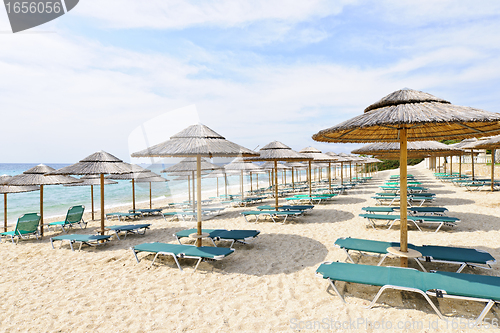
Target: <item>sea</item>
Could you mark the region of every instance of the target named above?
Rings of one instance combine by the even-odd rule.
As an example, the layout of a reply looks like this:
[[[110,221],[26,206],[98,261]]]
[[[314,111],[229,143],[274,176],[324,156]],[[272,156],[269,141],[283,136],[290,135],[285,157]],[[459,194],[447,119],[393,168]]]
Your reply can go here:
[[[91,211],[91,190],[90,186],[45,185],[43,199],[44,219],[55,217],[64,217],[69,207],[76,205],[84,205],[87,213]],[[155,164],[146,167],[151,171],[155,172],[168,180],[167,182],[155,182],[151,183],[153,206],[155,201],[168,198],[170,202],[182,202],[189,199],[189,193],[192,189],[192,183],[188,191],[188,180],[175,180],[179,177],[171,177],[159,172],[173,164]],[[15,224],[19,216],[26,213],[40,212],[40,191],[7,194],[7,218],[8,224]],[[130,180],[116,180],[117,184],[105,185],[105,209],[126,205],[132,205],[132,185]],[[219,186],[219,195],[225,194],[224,178],[203,178],[202,180],[202,198],[208,198],[208,194],[215,195]],[[0,175],[18,175],[40,163],[0,163]],[[149,183],[141,183],[135,182],[135,189],[136,204],[149,203]],[[227,175],[228,194],[238,194],[240,187],[240,174]],[[100,207],[100,186],[94,186],[94,205],[96,212]],[[4,195],[0,195],[0,221],[3,225],[4,217]],[[268,178],[266,174],[259,174],[259,187],[267,186]],[[56,170],[71,164],[44,163]],[[244,182],[248,185],[249,176],[245,176]],[[256,178],[253,174],[253,186],[256,186]]]

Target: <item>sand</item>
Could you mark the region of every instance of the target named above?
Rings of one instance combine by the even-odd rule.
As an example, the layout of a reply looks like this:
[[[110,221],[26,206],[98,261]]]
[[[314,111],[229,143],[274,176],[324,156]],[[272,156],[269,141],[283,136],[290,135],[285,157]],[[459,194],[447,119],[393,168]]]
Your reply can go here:
[[[284,225],[267,222],[252,224],[245,222],[240,212],[251,208],[232,208],[220,215],[203,222],[205,228],[256,229],[261,231],[259,238],[247,245],[235,244],[236,253],[221,261],[202,263],[195,273],[193,260],[180,260],[185,272],[180,272],[172,259],[166,258],[149,268],[153,256],[140,255],[143,260],[137,264],[129,247],[146,242],[176,242],[172,234],[182,229],[195,227],[195,222],[167,222],[157,217],[146,217],[139,221],[153,224],[145,236],[133,235],[121,241],[114,239],[109,244],[96,248],[85,247],[80,251],[71,252],[68,245],[53,250],[48,237],[60,234],[60,231],[47,233],[43,240],[23,240],[17,245],[1,243],[0,331],[55,332],[151,332],[188,331],[211,332],[219,331],[278,332],[302,328],[306,331],[348,330],[353,331],[437,331],[445,332],[455,328],[463,328],[467,321],[478,316],[484,303],[440,299],[438,305],[443,314],[449,318],[448,322],[441,321],[421,296],[407,292],[387,291],[373,309],[365,309],[377,291],[379,287],[339,283],[339,288],[346,297],[346,305],[327,286],[327,282],[314,276],[315,271],[322,261],[345,261],[346,255],[333,244],[338,237],[354,237],[381,240],[399,240],[399,230],[372,229],[360,216],[361,207],[375,205],[375,200],[370,198],[390,175],[398,171],[382,171],[369,183],[357,187],[328,204],[318,206],[309,214]],[[448,207],[450,216],[459,217],[462,221],[456,228],[447,228],[435,234],[429,229],[425,232],[409,230],[409,241],[414,244],[438,244],[480,248],[500,259],[500,220],[498,216],[500,193],[470,192],[436,180],[422,165],[408,169],[437,194],[436,205]],[[466,268],[463,272],[500,276],[497,264],[492,270]],[[73,231],[77,233],[94,233],[100,222],[92,221],[87,229]],[[430,268],[453,271],[456,265],[426,265]],[[486,316],[490,321],[499,319],[499,312],[494,309]],[[385,264],[398,265],[399,261],[393,258]],[[373,264],[377,259],[365,258],[364,263]],[[123,211],[131,207],[114,209]],[[155,202],[156,207],[165,203]]]

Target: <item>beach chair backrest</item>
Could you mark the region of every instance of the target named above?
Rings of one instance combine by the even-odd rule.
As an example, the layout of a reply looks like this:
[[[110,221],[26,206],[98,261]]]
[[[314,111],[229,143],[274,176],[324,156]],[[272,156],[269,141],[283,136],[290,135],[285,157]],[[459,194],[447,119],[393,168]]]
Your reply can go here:
[[[67,214],[66,218],[65,223],[69,224],[72,223],[76,223],[81,222],[85,207],[83,205],[79,205],[77,206],[73,206],[69,208]]]
[[[17,235],[18,232],[27,233],[32,233],[37,231],[41,217],[41,215],[37,213],[27,213],[29,214],[25,214],[18,218],[15,231]]]

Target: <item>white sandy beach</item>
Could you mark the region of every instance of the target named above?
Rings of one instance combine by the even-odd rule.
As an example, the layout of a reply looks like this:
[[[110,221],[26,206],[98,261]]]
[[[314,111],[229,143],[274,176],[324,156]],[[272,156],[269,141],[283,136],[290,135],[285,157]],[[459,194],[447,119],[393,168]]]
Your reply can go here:
[[[250,245],[234,244],[236,252],[222,261],[202,263],[194,274],[194,260],[180,260],[185,272],[180,272],[171,258],[165,258],[149,269],[152,257],[138,254],[145,259],[137,264],[129,247],[146,242],[176,242],[172,234],[183,229],[195,227],[196,222],[166,222],[160,217],[145,217],[138,223],[153,223],[145,236],[132,235],[121,241],[114,239],[108,244],[97,248],[84,247],[81,252],[72,252],[67,244],[53,250],[48,238],[61,232],[48,232],[42,241],[21,241],[17,246],[9,242],[0,244],[2,269],[0,285],[0,330],[6,332],[26,331],[33,332],[117,332],[184,331],[213,332],[217,331],[280,332],[301,328],[305,331],[324,331],[332,325],[351,331],[380,331],[372,325],[392,325],[391,331],[433,331],[446,332],[478,316],[485,303],[439,299],[439,309],[450,321],[441,321],[421,296],[407,292],[387,291],[374,309],[365,309],[374,296],[379,287],[339,283],[341,292],[346,296],[346,305],[329,289],[325,280],[315,277],[315,271],[322,261],[345,261],[346,255],[333,244],[338,237],[352,237],[391,241],[399,241],[399,230],[372,229],[359,215],[362,207],[375,205],[375,200],[370,198],[391,174],[396,174],[397,170],[381,172],[367,184],[358,186],[325,205],[318,205],[307,215],[283,225],[270,221],[253,224],[247,223],[239,213],[253,208],[230,208],[220,215],[203,222],[204,228],[258,229],[262,234]],[[437,196],[435,205],[449,208],[448,215],[463,220],[456,228],[447,228],[435,234],[430,228],[425,232],[409,230],[409,242],[416,244],[432,244],[471,247],[485,250],[500,259],[500,192],[470,192],[436,180],[430,171],[420,165],[407,170],[424,182]],[[491,270],[465,268],[464,272],[500,276],[499,264]],[[76,233],[93,233],[99,226],[99,221],[92,221],[86,230],[76,229]],[[431,268],[454,271],[455,265],[426,265]],[[500,320],[498,311],[494,307],[486,318]],[[309,330],[314,321],[322,321],[324,326]],[[386,264],[399,265],[399,260],[391,259]],[[376,259],[367,258],[362,262],[374,264]],[[124,224],[115,220],[109,224]],[[116,210],[123,211],[131,207],[124,207]],[[409,266],[418,268],[413,261]],[[406,325],[408,330],[397,329]]]

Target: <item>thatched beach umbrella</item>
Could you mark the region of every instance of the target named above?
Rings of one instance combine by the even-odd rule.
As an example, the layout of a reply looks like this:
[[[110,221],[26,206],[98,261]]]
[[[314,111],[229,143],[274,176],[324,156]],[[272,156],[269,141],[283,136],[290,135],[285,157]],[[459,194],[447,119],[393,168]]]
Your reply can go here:
[[[213,170],[213,171],[207,174],[204,178],[216,178],[216,196],[219,197],[219,179],[220,177],[224,178],[224,183],[225,195],[227,198],[227,174],[223,168],[221,169]]]
[[[343,179],[344,167],[344,163],[350,162],[349,161],[349,159],[339,155],[333,152],[327,152],[324,154],[326,154],[334,158],[336,163],[340,163],[340,171],[341,181],[341,185],[343,185]],[[341,153],[345,155],[347,154],[343,153]]]
[[[292,189],[295,190],[295,181],[294,170],[295,172],[298,170],[302,169],[306,169],[309,167],[300,162],[288,162],[284,165],[286,166],[290,168],[291,168],[292,176]],[[300,181],[300,179],[296,179],[299,181]]]
[[[160,177],[159,175],[153,172],[138,165],[134,164],[129,164],[130,169],[131,173],[112,175],[106,177],[107,179],[120,180],[131,180],[132,188],[132,195],[133,203],[132,208],[135,212],[136,207],[135,192],[135,184],[136,180],[143,178]]]
[[[184,172],[191,173],[192,178],[193,192],[193,199],[192,201],[193,213],[196,209],[196,200],[194,199],[195,187],[195,173],[198,168],[197,161],[196,157],[187,157],[178,163],[168,168],[161,171],[163,173],[175,173]],[[205,160],[206,159],[201,159],[199,169],[203,171],[211,170],[215,170],[222,169],[222,167],[211,163]],[[189,181],[189,174],[188,176],[188,183]],[[188,199],[191,201],[191,198]]]
[[[100,183],[100,211],[101,227],[100,231],[101,235],[104,235],[105,230],[105,216],[104,193],[104,188],[105,180],[104,175],[109,174],[123,174],[132,172],[129,164],[108,153],[103,151],[99,151],[90,155],[74,164],[51,172],[51,174],[56,175],[99,175]]]
[[[12,176],[7,175],[3,175],[1,176],[0,177],[0,194],[4,194],[4,231],[7,232],[7,194],[12,193],[18,193],[34,191],[41,189],[37,186],[14,186],[2,185],[12,178]]]
[[[490,149],[491,151],[491,190],[493,193],[494,189],[494,180],[495,154],[495,150],[499,148],[500,148],[500,136],[495,136],[485,140],[480,140],[474,143],[470,143],[465,147],[472,147],[478,149]]]
[[[270,186],[274,185],[275,179],[276,178],[276,180],[278,179],[278,175],[276,173],[276,177],[275,177],[274,176],[275,171],[278,172],[278,171],[285,172],[285,170],[290,169],[290,167],[280,162],[276,163],[276,169],[273,161],[268,161],[259,166],[264,170],[268,170],[269,174]]]
[[[471,162],[472,180],[476,179],[475,178],[474,161],[474,155],[476,155],[478,154],[476,146],[480,141],[481,140],[475,140],[461,146],[463,147],[460,147],[465,150],[470,150],[471,158]]]
[[[200,124],[190,126],[182,131],[173,136],[169,140],[146,149],[132,154],[132,157],[196,157],[197,170],[197,237],[196,246],[201,246],[202,229],[201,214],[201,157],[211,158],[216,156],[221,157],[254,156],[258,154],[253,151],[229,141],[206,126]]]
[[[408,89],[404,89],[392,93],[366,108],[363,114],[333,127],[320,131],[312,136],[315,141],[336,142],[400,142],[400,199],[401,231],[400,240],[402,252],[407,252],[407,149],[407,141],[456,139],[500,134],[500,114],[488,112],[474,108],[454,105],[447,101],[424,92]],[[407,258],[401,257],[401,266],[408,266]]]
[[[335,158],[329,155],[323,153],[319,150],[313,147],[309,146],[299,151],[299,153],[312,158],[312,161],[317,162],[324,162],[328,163],[328,170],[329,186],[329,190],[331,190],[331,163],[336,160]],[[308,161],[309,167],[309,177],[311,177],[311,160]],[[310,180],[309,185],[309,193],[311,196],[312,192],[312,184]]]
[[[55,169],[49,166],[42,164],[40,164],[26,171],[21,174],[14,176],[4,184],[15,186],[40,186],[40,213],[41,217],[40,222],[40,235],[43,236],[43,190],[45,185],[58,185],[74,183],[81,182],[80,180],[72,177],[61,175],[46,175],[52,173]]]
[[[277,175],[278,161],[308,161],[313,159],[304,155],[294,151],[289,147],[278,141],[273,141],[265,146],[259,150],[260,156],[247,158],[247,160],[254,161],[274,161],[274,169],[275,191],[275,208],[277,211],[279,207],[278,200],[278,182]]]
[[[137,183],[149,183],[149,206],[151,210],[152,208],[152,184],[153,182],[157,183],[162,182],[167,182],[168,180],[152,172],[151,173],[147,173],[143,176],[147,176],[149,175],[151,177],[143,177],[135,179],[136,184]]]
[[[476,138],[472,138],[470,139],[465,139],[460,142],[452,144],[449,145],[452,146],[452,147],[460,149],[464,151],[465,151],[464,146],[466,146],[471,143],[475,142],[478,140]],[[465,153],[463,153],[459,155],[459,178],[461,178],[461,173],[462,155]],[[472,174],[474,170],[473,164],[475,162],[473,161],[474,157],[474,153],[472,148],[471,150],[472,168]]]
[[[256,172],[263,171],[263,169],[259,166],[249,161],[245,161],[242,157],[238,157],[233,160],[233,161],[226,165],[224,167],[225,170],[230,172],[233,171],[240,171],[240,182],[241,196],[243,200],[244,198],[244,193],[243,174],[246,173]]]
[[[92,220],[94,220],[94,194],[93,187],[96,185],[100,185],[100,179],[98,175],[87,175],[80,178],[83,181],[80,183],[67,184],[63,186],[90,186],[91,188],[91,202],[92,216]],[[104,185],[117,184],[117,182],[107,179],[104,180]]]

